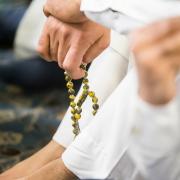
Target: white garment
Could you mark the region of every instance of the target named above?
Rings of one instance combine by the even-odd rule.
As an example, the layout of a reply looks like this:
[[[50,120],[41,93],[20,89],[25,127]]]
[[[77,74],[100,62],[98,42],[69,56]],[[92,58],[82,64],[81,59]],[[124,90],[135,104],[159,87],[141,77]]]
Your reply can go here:
[[[126,55],[126,59],[121,56],[120,53],[112,48],[108,48],[102,55],[97,58],[90,70],[90,82],[91,86],[97,93],[100,98],[101,109],[94,119],[91,116],[91,101],[86,101],[83,107],[84,113],[81,121],[80,122],[82,132],[76,140],[71,144],[73,140],[73,135],[71,127],[70,113],[68,111],[60,127],[54,137],[54,140],[67,148],[62,157],[65,164],[69,169],[81,179],[94,178],[102,179],[108,177],[117,180],[133,180],[148,179],[143,177],[146,171],[147,172],[150,180],[159,180],[163,177],[162,174],[158,174],[154,177],[149,177],[155,173],[150,173],[153,169],[148,167],[150,166],[158,160],[166,157],[167,152],[171,152],[175,151],[174,147],[179,141],[179,133],[177,134],[179,130],[179,122],[180,116],[178,113],[176,100],[163,107],[154,107],[138,99],[137,94],[137,82],[135,72],[130,72],[121,84],[121,81],[126,73],[128,53]],[[158,164],[156,170],[162,173],[165,169],[168,175],[162,180],[170,180],[169,176],[175,175],[174,171],[179,167],[176,155],[170,161],[166,161],[166,159]],[[129,46],[123,42],[118,45],[127,47]],[[147,133],[145,130],[150,123],[151,127]],[[179,176],[176,177],[171,180],[178,180]],[[172,169],[168,165],[174,161],[174,164],[169,165]],[[162,150],[158,148],[162,146]],[[170,118],[174,121],[169,121]],[[154,138],[157,140],[153,142]],[[161,164],[163,162],[164,168]],[[115,87],[119,84],[118,88]],[[146,122],[144,120],[146,116]],[[154,131],[152,137],[152,131]],[[120,69],[124,71],[119,71]],[[111,93],[112,95],[108,97]]]
[[[180,180],[180,162],[178,158],[180,154],[180,137],[179,133],[180,123],[180,103],[180,95],[167,105],[162,107],[154,107],[144,102],[137,97],[137,81],[135,72],[133,69],[120,84],[104,104],[96,116],[67,149],[63,154],[62,158],[66,166],[76,175],[81,179],[104,179],[109,177],[114,180],[141,180],[150,180]],[[180,81],[178,81],[178,88],[180,88]]]
[[[180,180],[180,161],[178,157],[180,156],[179,130],[180,126],[180,80],[177,80],[177,85],[178,93],[177,97],[168,104],[161,107],[155,107],[144,102],[137,95],[137,89],[138,85],[135,70],[131,70],[126,76],[124,80],[119,79],[119,86],[113,91],[115,85],[110,91],[113,93],[108,97],[109,93],[101,102],[101,107],[96,117],[92,119],[88,118],[85,126],[80,126],[84,128],[80,135],[74,140],[63,154],[62,158],[66,166],[77,176],[82,179],[99,179],[110,178],[116,180]],[[120,7],[116,4],[109,4],[109,2],[117,2],[117,1],[104,0],[100,1],[83,0],[82,2],[87,3],[87,7],[86,11],[93,11],[91,10],[103,11],[109,8],[116,10]],[[67,142],[65,138],[68,133],[67,129],[70,129],[70,123],[63,123],[58,133],[54,137],[55,140],[61,144],[69,145],[72,139]],[[143,15],[143,11],[139,11],[143,16],[138,22],[149,22],[151,16]],[[113,53],[116,51],[109,51],[109,49],[99,57],[99,63],[103,61],[102,57],[107,57],[106,53]],[[144,1],[150,5],[154,4],[155,1]],[[136,19],[139,16],[131,16],[123,11],[124,14]],[[119,71],[115,72],[116,76],[112,76],[112,80],[118,76]],[[102,86],[98,85],[97,90],[104,87],[104,80]],[[159,0],[157,4],[166,2]],[[62,130],[66,124],[67,125],[66,130]],[[125,5],[131,1],[125,1]],[[122,59],[121,54],[119,54],[120,60]],[[155,6],[148,6],[149,9]],[[113,66],[114,63],[109,65],[109,67]],[[106,81],[106,77],[107,71],[104,78]],[[109,79],[106,83],[110,83]],[[178,3],[176,7],[177,9],[179,4]],[[85,7],[84,3],[82,7]],[[131,9],[131,5],[128,7]]]
[[[110,47],[106,49],[103,53],[94,60],[88,72],[89,76],[88,76],[90,88],[94,91],[95,91],[98,98],[100,107],[101,107],[108,97],[114,90],[125,76],[127,72],[129,61],[129,56],[128,41],[126,37],[120,35],[115,32],[111,32],[111,40]],[[68,147],[74,139],[74,136],[72,132],[71,117],[70,108],[69,108],[60,126],[56,132],[53,138],[54,140],[65,147]],[[90,99],[87,99],[83,105],[82,108],[83,110],[82,115],[82,119],[80,122],[80,128],[83,129],[89,124],[93,118],[92,113],[92,103]],[[79,95],[81,91],[82,93],[82,86],[80,90]]]
[[[24,16],[21,21],[16,34],[14,46],[15,52],[17,59],[23,59],[36,56],[37,54],[36,49],[38,44],[39,38],[41,34],[46,18],[43,13],[43,6],[46,0],[33,0],[26,12]]]
[[[97,0],[82,0],[81,9],[81,10],[86,12],[86,15],[97,22],[99,22],[104,25],[121,33],[126,33],[148,23],[167,18],[169,17],[180,16],[180,1],[178,0],[143,0],[143,2],[138,0]]]

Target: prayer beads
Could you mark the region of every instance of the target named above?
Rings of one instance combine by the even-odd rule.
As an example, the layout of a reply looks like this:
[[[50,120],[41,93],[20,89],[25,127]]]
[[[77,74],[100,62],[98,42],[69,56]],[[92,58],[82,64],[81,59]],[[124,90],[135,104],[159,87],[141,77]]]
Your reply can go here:
[[[86,67],[85,65],[81,65],[80,68],[84,70],[85,74],[85,75],[82,82],[83,86],[81,95],[76,99],[78,99],[76,103],[75,101],[76,97],[75,96],[74,83],[73,85],[72,79],[68,74],[67,72],[63,73],[65,74],[66,86],[68,89],[69,98],[70,102],[71,112],[72,116],[71,117],[72,122],[73,132],[75,136],[76,137],[80,132],[79,121],[81,118],[82,110],[82,106],[88,96],[92,99],[92,110],[93,108],[92,114],[95,116],[99,108],[98,102],[98,98],[96,97],[95,92],[91,91],[90,90],[88,76],[88,72],[86,71]]]

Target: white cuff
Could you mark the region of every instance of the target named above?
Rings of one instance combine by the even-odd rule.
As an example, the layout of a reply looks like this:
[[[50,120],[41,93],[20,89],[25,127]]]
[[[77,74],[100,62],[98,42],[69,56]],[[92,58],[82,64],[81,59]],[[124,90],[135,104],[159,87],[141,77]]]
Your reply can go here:
[[[100,12],[105,10],[109,8],[109,2],[111,1],[107,0],[82,0],[81,3],[81,11],[87,11],[96,12]]]
[[[131,117],[135,119],[133,127],[131,133],[132,131],[132,142],[133,146],[136,146],[139,150],[141,154],[152,159],[156,159],[161,157],[165,155],[167,153],[172,151],[172,150],[176,145],[179,140],[179,130],[180,124],[177,98],[173,99],[172,101],[167,104],[163,106],[155,106],[148,103],[142,100],[141,98],[137,97],[135,101],[135,105],[134,112]]]
[[[103,162],[101,161],[97,161],[100,159],[102,160],[104,156],[103,149],[100,144],[96,143],[87,133],[83,132],[75,139],[75,140],[65,151],[62,155],[62,159],[66,167],[78,177],[78,178],[83,179],[96,179],[94,178],[103,179],[105,178],[104,175],[99,168],[103,164],[98,164],[97,166],[97,162]]]

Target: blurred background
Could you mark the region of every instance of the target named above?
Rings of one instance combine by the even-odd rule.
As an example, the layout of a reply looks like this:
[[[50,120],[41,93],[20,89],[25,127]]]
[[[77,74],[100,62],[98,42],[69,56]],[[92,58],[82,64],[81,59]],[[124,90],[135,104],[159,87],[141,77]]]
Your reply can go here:
[[[68,104],[68,100],[66,92],[63,71],[58,67],[56,63],[48,63],[38,56],[36,49],[41,30],[45,21],[45,18],[42,12],[42,8],[45,0],[0,0],[0,172],[1,172],[37,151],[50,141],[51,138],[60,123],[60,121],[63,117]],[[80,82],[76,82],[77,86],[76,89],[78,89]]]

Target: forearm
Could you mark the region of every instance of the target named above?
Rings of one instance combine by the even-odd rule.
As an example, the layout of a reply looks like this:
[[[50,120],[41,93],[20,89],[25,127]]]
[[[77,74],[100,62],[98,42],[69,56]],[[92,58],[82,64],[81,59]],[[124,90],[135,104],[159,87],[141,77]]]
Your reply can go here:
[[[60,145],[56,143],[53,141],[52,141],[41,150],[32,156],[25,160],[21,162],[12,168],[0,175],[0,179],[12,180],[13,178],[17,178],[27,176],[34,173],[34,172],[38,170],[50,162],[59,158],[60,158],[65,149]]]
[[[59,159],[58,159],[54,161],[53,161],[47,165],[42,168],[38,171],[32,175],[24,179],[27,180],[32,180],[36,179],[41,180],[47,179],[48,180],[73,180],[77,179],[75,175],[68,170],[65,166],[61,158]]]
[[[53,16],[63,22],[68,23],[80,23],[84,22],[88,20],[84,13],[85,12],[80,11],[81,1],[82,0],[74,0],[73,2],[70,0],[65,0],[67,1],[61,0],[47,0],[46,4],[44,5],[44,9],[43,9],[46,16],[52,15]]]

